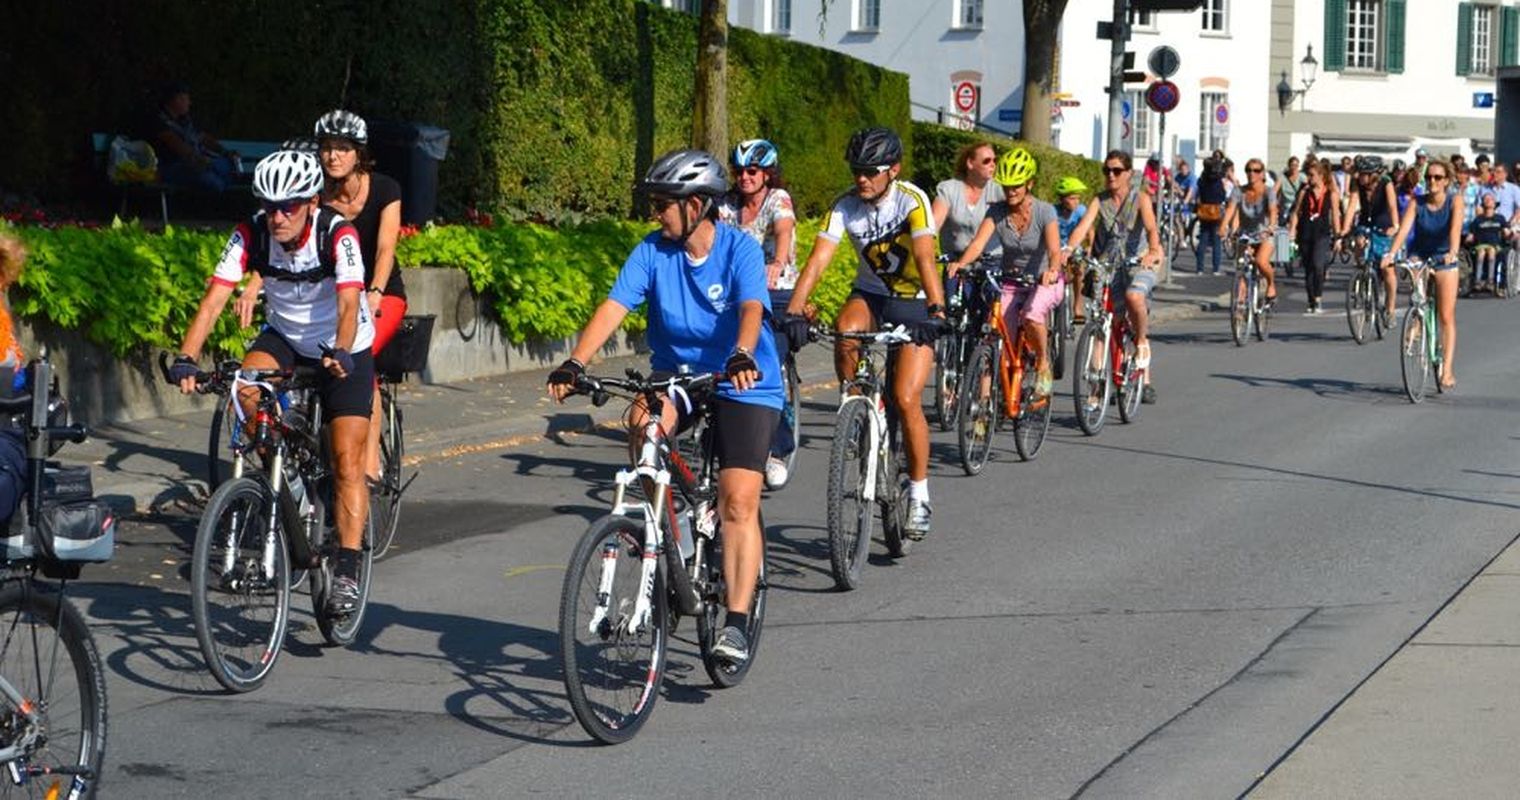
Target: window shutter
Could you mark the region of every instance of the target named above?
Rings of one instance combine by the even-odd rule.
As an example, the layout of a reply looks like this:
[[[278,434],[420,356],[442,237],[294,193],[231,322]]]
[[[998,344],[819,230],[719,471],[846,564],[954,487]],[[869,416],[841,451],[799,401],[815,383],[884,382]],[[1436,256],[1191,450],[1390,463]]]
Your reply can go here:
[[[1387,19],[1385,45],[1386,46],[1384,63],[1386,72],[1396,74],[1404,72],[1405,50],[1405,36],[1406,0],[1388,0],[1386,5]]]
[[[1456,75],[1463,76],[1470,74],[1471,68],[1471,56],[1470,52],[1472,32],[1472,21],[1473,11],[1472,4],[1464,2],[1458,5],[1458,24],[1456,48]]]
[[[1325,62],[1323,67],[1327,71],[1341,71],[1345,68],[1347,27],[1346,20],[1346,0],[1326,0],[1325,4],[1324,43],[1323,50]]]
[[[1507,6],[1502,9],[1501,28],[1501,47],[1498,62],[1500,66],[1515,66],[1517,62],[1517,48],[1520,48],[1520,7]]]

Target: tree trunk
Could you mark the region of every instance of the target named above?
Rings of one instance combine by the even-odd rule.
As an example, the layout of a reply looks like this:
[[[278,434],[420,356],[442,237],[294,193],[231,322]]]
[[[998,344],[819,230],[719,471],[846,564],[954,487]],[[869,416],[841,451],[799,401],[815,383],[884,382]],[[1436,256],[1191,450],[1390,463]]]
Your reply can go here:
[[[1047,145],[1051,144],[1051,107],[1059,27],[1068,0],[1024,0],[1023,11],[1026,35],[1025,46],[1025,72],[1022,120],[1020,138],[1026,141]]]
[[[728,0],[702,0],[696,68],[692,142],[697,146],[723,159],[726,150],[728,121],[726,101],[728,25],[727,18]]]

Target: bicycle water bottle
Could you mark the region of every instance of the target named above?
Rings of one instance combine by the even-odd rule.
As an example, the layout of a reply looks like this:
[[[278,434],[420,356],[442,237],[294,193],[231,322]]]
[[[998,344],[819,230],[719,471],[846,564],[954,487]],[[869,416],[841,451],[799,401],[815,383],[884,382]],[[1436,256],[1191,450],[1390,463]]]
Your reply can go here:
[[[689,509],[682,509],[675,514],[678,524],[677,537],[677,543],[680,554],[683,561],[691,558],[694,553],[694,535],[692,523],[692,515]]]
[[[298,510],[300,518],[304,520],[311,515],[313,507],[307,496],[304,481],[299,472],[292,464],[286,463],[284,470],[284,477],[287,488]]]

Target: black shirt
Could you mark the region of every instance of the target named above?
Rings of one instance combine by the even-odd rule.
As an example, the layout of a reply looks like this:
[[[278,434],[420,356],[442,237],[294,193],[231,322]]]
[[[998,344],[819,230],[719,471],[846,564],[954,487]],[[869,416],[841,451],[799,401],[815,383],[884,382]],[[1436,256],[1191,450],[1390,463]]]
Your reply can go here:
[[[1476,216],[1471,224],[1470,229],[1473,235],[1475,244],[1488,245],[1501,245],[1503,232],[1506,226],[1505,221],[1496,214],[1491,216]]]
[[[371,172],[369,191],[365,205],[350,221],[358,231],[365,268],[366,291],[373,284],[381,213],[390,203],[401,201],[401,189],[396,181],[380,173]],[[405,298],[405,291],[400,266],[394,263],[383,294]]]

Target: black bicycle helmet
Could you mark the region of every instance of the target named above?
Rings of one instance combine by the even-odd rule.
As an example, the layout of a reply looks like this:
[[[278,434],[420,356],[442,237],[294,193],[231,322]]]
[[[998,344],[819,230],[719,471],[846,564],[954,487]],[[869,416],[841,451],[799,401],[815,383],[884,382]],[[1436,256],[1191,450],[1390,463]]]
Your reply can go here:
[[[665,154],[655,161],[639,184],[639,188],[648,194],[679,198],[697,195],[711,197],[726,193],[729,187],[722,161],[706,151],[695,149],[682,149]]]
[[[852,168],[888,166],[901,162],[903,155],[903,148],[901,138],[891,129],[883,127],[873,127],[857,131],[852,137],[845,151],[845,158]]]
[[[1372,155],[1363,155],[1355,157],[1354,168],[1356,172],[1363,173],[1375,173],[1383,170],[1384,162],[1380,156]]]

